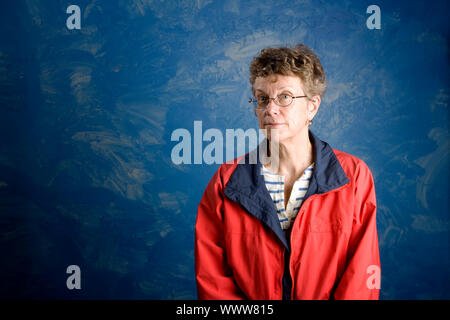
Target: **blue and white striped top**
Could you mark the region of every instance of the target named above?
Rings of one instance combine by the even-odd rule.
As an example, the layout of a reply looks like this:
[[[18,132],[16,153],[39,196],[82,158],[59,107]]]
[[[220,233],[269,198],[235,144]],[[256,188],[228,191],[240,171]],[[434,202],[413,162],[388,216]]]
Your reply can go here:
[[[288,230],[292,225],[297,215],[305,196],[309,186],[314,166],[314,162],[306,169],[301,177],[295,181],[286,208],[284,205],[284,182],[285,176],[272,173],[263,166],[263,173],[266,187],[271,197],[276,208],[281,227],[284,231]]]

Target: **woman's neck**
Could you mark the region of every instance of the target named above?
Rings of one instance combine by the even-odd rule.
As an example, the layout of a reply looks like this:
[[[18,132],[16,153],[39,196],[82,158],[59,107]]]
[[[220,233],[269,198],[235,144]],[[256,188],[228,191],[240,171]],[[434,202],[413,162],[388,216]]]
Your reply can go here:
[[[306,131],[306,134],[300,134],[292,138],[280,141],[278,144],[278,157],[271,157],[273,162],[278,160],[278,167],[276,163],[271,163],[265,167],[269,169],[277,168],[277,170],[270,170],[275,173],[287,176],[296,177],[300,177],[306,168],[310,166],[315,161],[312,143],[310,141],[308,131]]]

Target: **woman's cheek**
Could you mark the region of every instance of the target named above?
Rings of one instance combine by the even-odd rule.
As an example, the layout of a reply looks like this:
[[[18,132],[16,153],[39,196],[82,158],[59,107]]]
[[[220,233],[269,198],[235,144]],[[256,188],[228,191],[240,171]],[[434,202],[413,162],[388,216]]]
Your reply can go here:
[[[298,125],[298,123],[299,121],[295,119],[290,119],[288,122],[289,129],[293,129],[297,127]]]

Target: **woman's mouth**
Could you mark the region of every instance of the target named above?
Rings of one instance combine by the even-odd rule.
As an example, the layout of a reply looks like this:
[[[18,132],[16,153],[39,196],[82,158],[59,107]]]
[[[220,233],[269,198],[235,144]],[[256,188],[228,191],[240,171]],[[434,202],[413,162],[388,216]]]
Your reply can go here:
[[[285,125],[284,123],[265,123],[265,125],[264,123],[265,127],[272,127],[274,128],[279,127]]]

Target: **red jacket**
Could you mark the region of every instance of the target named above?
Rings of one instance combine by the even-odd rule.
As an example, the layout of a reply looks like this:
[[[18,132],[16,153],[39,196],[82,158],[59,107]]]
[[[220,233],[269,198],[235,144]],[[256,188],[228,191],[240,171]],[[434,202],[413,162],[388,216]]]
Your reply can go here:
[[[198,208],[195,238],[195,265],[198,295],[200,299],[378,299],[380,283],[380,265],[376,223],[376,203],[374,183],[370,170],[362,160],[340,151],[333,149],[310,132],[310,139],[315,149],[315,166],[307,193],[289,234],[285,236],[278,220],[275,207],[265,185],[260,162],[253,164],[249,163],[249,154],[245,155],[239,163],[221,165],[207,186]]]

